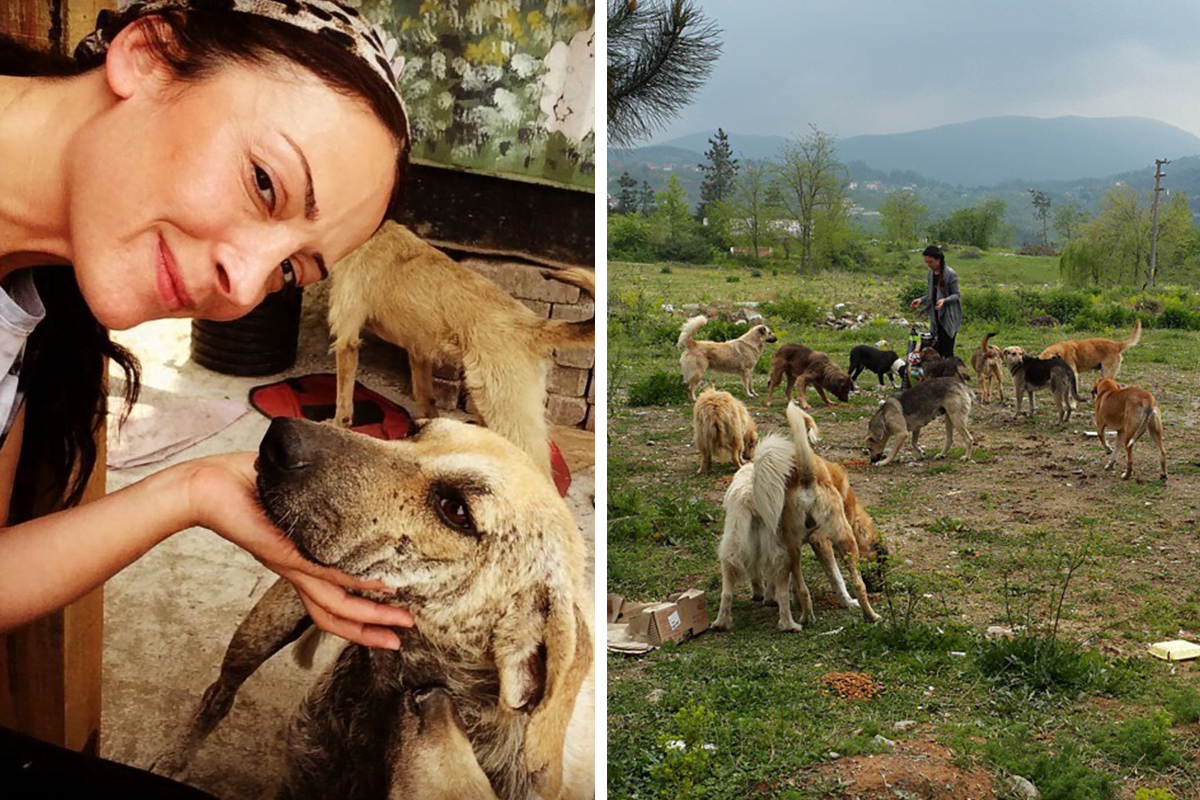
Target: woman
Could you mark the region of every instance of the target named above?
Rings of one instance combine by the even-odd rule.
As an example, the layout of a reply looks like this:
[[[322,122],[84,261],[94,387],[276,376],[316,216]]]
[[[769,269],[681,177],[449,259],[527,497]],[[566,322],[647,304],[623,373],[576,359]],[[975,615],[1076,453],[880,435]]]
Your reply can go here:
[[[387,591],[385,587],[309,563],[263,515],[256,500],[254,453],[238,453],[181,463],[85,506],[75,506],[96,460],[94,437],[105,415],[104,355],[124,367],[131,401],[137,388],[136,360],[109,340],[107,332],[163,317],[236,318],[253,309],[269,291],[314,282],[376,229],[393,199],[408,143],[407,122],[382,40],[352,10],[326,0],[280,3],[257,0],[154,0],[101,16],[98,31],[82,43],[71,64],[0,41],[0,351],[12,354],[10,374],[0,386],[0,511],[9,526],[0,531],[0,631],[16,627],[82,596],[175,532],[200,524],[241,546],[296,587],[317,626],[370,647],[399,648],[395,627],[413,624],[409,612],[348,594],[345,589]]]
[[[955,340],[962,318],[962,312],[957,273],[946,265],[943,251],[935,245],[929,245],[922,253],[929,271],[927,292],[924,297],[915,299],[910,304],[911,308],[923,307],[930,319],[931,334],[935,337],[933,347],[943,357],[953,357]]]

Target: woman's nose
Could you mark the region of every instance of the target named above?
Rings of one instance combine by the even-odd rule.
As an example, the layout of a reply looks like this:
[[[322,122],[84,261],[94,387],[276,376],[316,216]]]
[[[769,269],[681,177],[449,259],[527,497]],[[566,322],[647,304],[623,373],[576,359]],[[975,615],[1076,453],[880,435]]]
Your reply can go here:
[[[275,242],[249,241],[239,244],[223,243],[214,248],[215,291],[223,302],[247,313],[261,302],[280,264],[286,257],[286,249]]]

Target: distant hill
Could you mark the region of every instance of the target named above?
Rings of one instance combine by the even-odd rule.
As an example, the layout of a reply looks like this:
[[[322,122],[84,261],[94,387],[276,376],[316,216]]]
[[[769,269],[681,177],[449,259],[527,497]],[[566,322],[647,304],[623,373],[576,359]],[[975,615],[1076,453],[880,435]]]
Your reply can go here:
[[[1153,162],[1154,157],[1179,158],[1200,154],[1200,138],[1162,121],[1136,117],[1090,118],[1071,116],[1045,119],[1011,116],[987,118],[905,133],[854,136],[837,141],[838,153],[843,163],[861,161],[868,167],[885,172],[912,171],[934,181],[967,187],[988,187],[1010,180],[1033,181],[1073,180],[1118,174]],[[729,133],[733,151],[748,159],[775,158],[786,137],[741,134]],[[678,137],[654,147],[692,151],[699,162],[715,130]]]

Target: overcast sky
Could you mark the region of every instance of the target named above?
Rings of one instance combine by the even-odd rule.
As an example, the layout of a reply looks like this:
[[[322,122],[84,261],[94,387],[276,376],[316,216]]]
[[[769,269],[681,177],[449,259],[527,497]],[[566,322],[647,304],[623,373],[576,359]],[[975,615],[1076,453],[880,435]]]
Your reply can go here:
[[[893,133],[998,115],[1059,116],[1138,116],[1160,119],[1200,136],[1200,3],[1183,1],[1140,3],[1105,0],[1004,0],[700,0],[701,8],[724,29],[724,51],[706,87],[655,142],[720,126],[737,133],[790,135],[813,123],[841,138],[867,133]]]

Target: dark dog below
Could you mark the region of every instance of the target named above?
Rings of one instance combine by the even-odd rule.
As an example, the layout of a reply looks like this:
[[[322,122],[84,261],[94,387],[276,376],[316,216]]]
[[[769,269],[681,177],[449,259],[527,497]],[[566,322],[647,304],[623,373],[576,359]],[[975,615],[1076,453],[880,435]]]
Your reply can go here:
[[[905,362],[894,351],[881,349],[868,345],[858,345],[851,349],[849,376],[854,382],[865,369],[875,373],[879,381],[880,386],[884,386],[884,376],[887,376],[889,383],[895,386],[895,377],[902,377]]]

